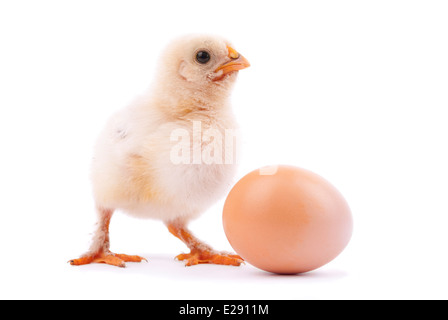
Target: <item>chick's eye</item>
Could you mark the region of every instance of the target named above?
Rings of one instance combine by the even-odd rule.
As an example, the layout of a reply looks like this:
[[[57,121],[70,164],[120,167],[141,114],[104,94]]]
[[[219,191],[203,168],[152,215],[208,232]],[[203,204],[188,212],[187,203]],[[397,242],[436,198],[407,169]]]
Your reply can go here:
[[[204,51],[199,51],[196,55],[196,59],[199,63],[203,64],[207,63],[210,59],[210,54],[208,52]]]

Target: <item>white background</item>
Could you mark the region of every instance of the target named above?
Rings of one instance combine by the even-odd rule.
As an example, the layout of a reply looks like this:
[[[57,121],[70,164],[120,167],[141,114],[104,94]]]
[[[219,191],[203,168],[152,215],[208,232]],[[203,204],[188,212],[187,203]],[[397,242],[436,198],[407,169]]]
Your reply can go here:
[[[0,1],[0,299],[52,299],[448,299],[448,235],[448,4],[442,1],[276,1]],[[352,208],[355,223],[352,241],[338,258],[316,271],[297,276],[280,276],[267,273],[249,265],[234,267],[203,265],[187,268],[172,258],[187,248],[158,221],[138,220],[119,213],[114,216],[111,226],[112,251],[147,256],[149,263],[131,264],[125,270],[105,265],[70,266],[67,261],[80,255],[87,249],[95,219],[88,175],[93,143],[107,117],[142,93],[151,81],[157,58],[167,41],[175,36],[193,32],[215,33],[228,37],[253,66],[241,72],[232,99],[245,139],[239,176],[264,165],[282,163],[304,167],[325,177],[343,193]],[[221,225],[222,201],[190,225],[195,234],[218,249],[231,250]]]

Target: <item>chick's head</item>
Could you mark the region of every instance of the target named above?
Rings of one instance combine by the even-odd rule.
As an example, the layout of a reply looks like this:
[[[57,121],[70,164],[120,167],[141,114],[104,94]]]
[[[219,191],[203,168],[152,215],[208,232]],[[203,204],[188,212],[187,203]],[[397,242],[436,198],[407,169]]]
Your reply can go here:
[[[190,35],[176,40],[171,43],[161,57],[160,74],[179,88],[197,91],[212,91],[218,88],[222,89],[230,88],[234,81],[239,70],[246,68],[250,66],[249,62],[242,55],[238,53],[228,41],[220,37],[207,35]]]

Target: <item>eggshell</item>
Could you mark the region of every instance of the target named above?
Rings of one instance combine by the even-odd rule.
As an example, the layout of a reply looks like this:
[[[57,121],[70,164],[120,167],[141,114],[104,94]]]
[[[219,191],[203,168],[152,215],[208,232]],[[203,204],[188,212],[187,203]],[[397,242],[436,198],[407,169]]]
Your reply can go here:
[[[338,190],[323,178],[316,174],[307,170],[291,166],[281,166],[272,167],[277,171],[262,169],[256,170],[246,175],[232,188],[225,202],[223,212],[223,222],[225,234],[234,250],[245,260],[256,267],[269,272],[285,274],[301,273],[313,270],[327,264],[342,252],[350,240],[352,233],[352,217],[348,204]]]

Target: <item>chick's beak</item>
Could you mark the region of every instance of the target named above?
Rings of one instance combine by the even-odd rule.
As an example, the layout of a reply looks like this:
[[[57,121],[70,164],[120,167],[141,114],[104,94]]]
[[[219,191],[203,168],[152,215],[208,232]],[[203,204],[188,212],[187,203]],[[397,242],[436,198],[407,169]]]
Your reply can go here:
[[[218,67],[215,71],[215,73],[222,71],[222,76],[231,72],[236,71],[243,69],[244,69],[250,66],[250,64],[248,60],[237,52],[236,50],[229,46],[227,46],[227,48],[229,52],[228,57],[232,60]],[[219,79],[221,78],[220,76]]]

